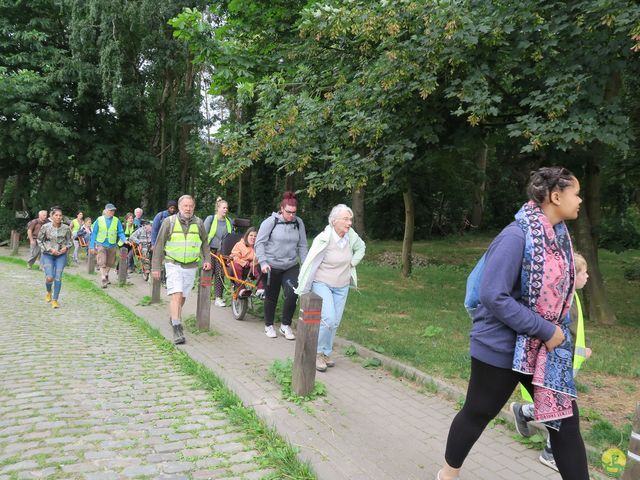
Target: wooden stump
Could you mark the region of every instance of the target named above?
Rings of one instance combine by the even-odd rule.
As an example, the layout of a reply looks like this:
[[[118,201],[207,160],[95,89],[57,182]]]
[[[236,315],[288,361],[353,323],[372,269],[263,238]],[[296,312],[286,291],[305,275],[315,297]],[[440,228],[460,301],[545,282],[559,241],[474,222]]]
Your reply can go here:
[[[120,255],[118,269],[118,282],[120,286],[125,285],[127,280],[128,260],[128,250],[125,246],[120,249]]]
[[[16,230],[12,230],[11,232],[10,243],[10,247],[11,251],[10,255],[14,256],[18,255],[20,236],[20,235]]]
[[[96,257],[95,253],[93,253],[89,252],[87,257],[88,259],[88,273],[91,274],[95,274],[96,261]]]
[[[636,480],[640,479],[640,402],[638,402],[636,406],[635,418],[633,424],[626,461],[626,466],[621,480]]]
[[[213,268],[207,271],[202,270],[200,276],[199,284],[198,288],[197,309],[196,315],[197,327],[199,330],[208,331],[210,327],[211,291],[213,275]],[[211,263],[211,257],[207,262]]]
[[[156,279],[152,277],[152,284],[151,299],[151,303],[160,303],[161,279]]]
[[[318,338],[321,318],[322,298],[314,293],[310,292],[300,296],[300,309],[299,320],[297,324],[295,353],[294,358],[292,382],[292,389],[297,395],[306,396],[314,390],[316,370],[315,368]]]

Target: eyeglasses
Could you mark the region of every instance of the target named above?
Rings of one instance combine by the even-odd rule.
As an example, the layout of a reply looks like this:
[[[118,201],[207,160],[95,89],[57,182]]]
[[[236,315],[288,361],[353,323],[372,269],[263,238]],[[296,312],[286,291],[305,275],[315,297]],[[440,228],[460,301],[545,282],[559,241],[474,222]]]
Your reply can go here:
[[[297,212],[297,210],[291,211],[290,211],[286,209],[284,209],[283,212],[291,215],[295,215]]]

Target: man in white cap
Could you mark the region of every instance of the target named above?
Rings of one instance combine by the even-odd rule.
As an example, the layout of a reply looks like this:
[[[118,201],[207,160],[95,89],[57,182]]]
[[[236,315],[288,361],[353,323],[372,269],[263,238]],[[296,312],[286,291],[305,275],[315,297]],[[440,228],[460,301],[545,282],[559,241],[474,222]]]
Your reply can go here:
[[[104,215],[100,216],[94,223],[89,247],[92,254],[96,254],[96,263],[101,272],[102,277],[101,281],[103,289],[110,283],[108,277],[110,269],[114,267],[117,251],[117,247],[124,245],[126,241],[122,224],[115,214],[116,208],[113,204],[107,203],[104,209]]]

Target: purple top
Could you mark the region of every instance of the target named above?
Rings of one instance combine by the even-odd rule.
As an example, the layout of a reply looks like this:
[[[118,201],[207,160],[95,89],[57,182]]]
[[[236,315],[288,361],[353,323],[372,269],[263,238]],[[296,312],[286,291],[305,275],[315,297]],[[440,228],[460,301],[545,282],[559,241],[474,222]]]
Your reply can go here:
[[[492,242],[487,251],[484,269],[480,283],[480,304],[476,310],[470,335],[470,356],[495,367],[511,369],[517,333],[522,333],[548,341],[555,332],[555,325],[530,309],[520,302],[521,294],[521,282],[520,277],[525,244],[525,234],[514,221],[505,228]]]

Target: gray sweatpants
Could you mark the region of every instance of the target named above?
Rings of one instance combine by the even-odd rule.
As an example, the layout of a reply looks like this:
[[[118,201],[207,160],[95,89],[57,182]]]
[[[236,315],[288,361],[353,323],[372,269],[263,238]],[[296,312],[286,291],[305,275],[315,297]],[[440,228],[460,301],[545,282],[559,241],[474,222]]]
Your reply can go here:
[[[29,267],[34,266],[33,265],[41,254],[41,250],[37,242],[33,242],[35,243],[30,246],[30,257],[28,261],[28,263]]]

